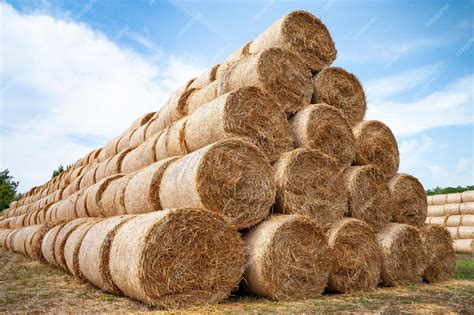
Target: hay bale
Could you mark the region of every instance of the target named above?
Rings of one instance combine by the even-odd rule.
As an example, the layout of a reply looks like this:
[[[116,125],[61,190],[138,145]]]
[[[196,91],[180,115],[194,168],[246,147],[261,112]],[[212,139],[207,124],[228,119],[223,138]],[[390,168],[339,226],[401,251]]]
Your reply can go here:
[[[9,234],[12,233],[13,230],[9,229],[5,229],[4,228],[0,229],[0,247],[7,249],[7,239]]]
[[[446,203],[447,196],[446,194],[442,194],[440,195],[436,195],[432,196],[432,204],[435,205],[445,205]]]
[[[459,213],[463,215],[472,214],[474,214],[474,202],[467,202],[459,205]]]
[[[106,171],[108,163],[113,159],[115,155],[113,156],[108,158],[104,161],[100,162],[97,168],[95,175],[95,181],[96,183],[106,177]]]
[[[130,173],[141,169],[157,161],[155,151],[156,144],[160,134],[157,134],[152,137],[131,151],[123,158],[121,166],[121,171],[124,173]]]
[[[449,227],[468,226],[474,226],[474,215],[452,215],[447,217],[445,225]]]
[[[445,215],[457,215],[461,214],[460,209],[461,204],[447,204],[443,206],[433,206],[436,207],[442,207]]]
[[[85,194],[85,208],[88,216],[95,217],[102,217],[105,211],[102,209],[101,200],[103,192],[105,191],[108,185],[115,180],[120,178],[124,176],[124,174],[116,174],[111,176],[110,176],[103,179],[89,188]]]
[[[16,252],[28,256],[27,251],[27,240],[29,235],[32,234],[38,230],[41,226],[31,226],[27,227],[21,228],[16,231],[18,231],[14,236],[11,241],[12,248],[11,249]]]
[[[243,141],[237,139],[220,141],[180,158],[170,164],[164,173],[160,185],[160,191],[159,196],[163,209],[169,208],[190,207],[203,208],[220,212],[227,216],[238,229],[249,227],[261,221],[268,215],[270,208],[274,201],[276,188],[273,177],[273,172],[268,161],[256,147]]]
[[[332,292],[344,293],[361,292],[372,290],[378,285],[381,271],[381,251],[379,247],[374,233],[370,226],[364,222],[356,219],[349,218],[345,218],[334,224],[328,232],[328,244],[332,251],[333,258],[333,267],[329,276],[328,289]]]
[[[193,81],[189,86],[189,88],[194,89],[200,89],[204,88],[214,81],[216,80],[216,74],[220,66],[220,64],[216,64],[207,70],[199,76],[193,80]]]
[[[443,216],[448,213],[446,212],[445,211],[445,206],[447,205],[435,205],[431,206],[428,206],[427,211],[427,215],[433,217],[438,217]]]
[[[379,183],[379,172],[374,166],[355,166],[348,169],[345,173],[345,184],[348,194],[349,202],[347,215],[361,220],[367,223],[377,232],[381,230],[390,221],[393,210],[393,206],[392,197],[387,184]]]
[[[350,126],[355,126],[363,120],[366,112],[366,97],[362,86],[358,79],[354,74],[350,73],[343,69],[338,67],[328,67],[319,72],[314,78],[314,92],[312,98],[312,103],[325,103],[340,109]]]
[[[59,231],[56,237],[54,244],[54,256],[58,265],[63,269],[67,271],[67,268],[64,255],[64,251],[66,242],[68,238],[73,231],[80,226],[89,222],[87,218],[81,218],[79,219],[73,220],[65,224]]]
[[[306,215],[317,221],[322,227],[326,229],[335,222],[342,219],[347,210],[348,204],[348,197],[344,185],[343,169],[338,161],[331,157],[319,151],[300,148],[283,154],[274,166],[274,175],[277,188],[276,200],[274,210],[276,212],[288,214],[297,214]]]
[[[306,66],[314,72],[319,71],[329,65],[335,60],[337,52],[333,41],[325,25],[317,18],[309,12],[299,10],[291,12],[274,23],[249,44],[246,44],[246,48],[241,50],[245,53],[247,50],[249,54],[256,54],[268,48],[275,47],[285,48],[295,53],[305,62]]]
[[[100,164],[99,163],[95,163],[94,166],[85,173],[80,183],[80,189],[85,189],[91,186],[95,183],[96,183],[96,173],[98,168]]]
[[[196,111],[200,107],[205,104],[217,98],[218,97],[217,90],[217,80],[204,87],[200,89],[193,89],[189,94],[186,99],[185,106],[185,110],[188,115]]]
[[[429,223],[431,224],[445,226],[447,222],[448,217],[446,216],[439,216],[437,217],[431,217],[431,219]]]
[[[87,196],[87,190],[83,190],[79,192],[78,191],[78,196],[74,204],[75,212],[78,218],[90,217],[91,215],[88,213],[86,200]]]
[[[394,205],[392,213],[392,217],[395,222],[410,224],[419,227],[423,226],[427,215],[427,204],[426,193],[423,186],[416,177],[406,174],[396,174],[389,182],[389,186]]]
[[[10,251],[14,250],[13,249],[13,241],[15,237],[15,236],[18,232],[18,230],[11,230],[11,231],[7,236],[5,242],[5,248]]]
[[[248,264],[244,276],[243,286],[245,290],[259,295],[277,300],[312,298],[319,296],[326,286],[330,270],[329,266],[332,262],[331,250],[328,246],[327,239],[323,232],[315,221],[301,215],[274,215],[246,233],[244,238],[249,254]]]
[[[463,226],[474,226],[474,215],[462,215],[462,220],[461,222]]]
[[[108,163],[106,165],[105,171],[102,176],[98,171],[96,174],[96,182],[97,182],[104,178],[121,173],[121,168],[122,162],[125,157],[132,149],[133,148],[129,148],[122,151],[110,159]]]
[[[450,233],[444,227],[433,225],[427,225],[420,229],[424,248],[427,255],[427,264],[423,274],[423,279],[431,283],[444,281],[452,278],[455,265],[456,265],[456,257]]]
[[[155,147],[155,156],[157,161],[170,157],[176,156],[180,156],[184,155],[188,153],[184,140],[184,132],[187,120],[187,118],[184,118],[174,123],[163,131],[158,138]]]
[[[54,266],[59,267],[59,265],[56,259],[54,249],[58,233],[59,233],[61,229],[65,224],[66,223],[63,223],[56,225],[53,227],[45,234],[43,239],[41,243],[41,251],[43,258],[44,256],[45,261]]]
[[[125,189],[128,184],[129,180],[137,173],[135,172],[126,175],[115,180],[108,184],[104,191],[100,200],[100,205],[102,209],[104,217],[108,217],[116,215],[121,215],[126,214],[125,203]]]
[[[382,231],[377,234],[376,237],[382,252],[382,267],[381,280],[383,285],[388,286],[398,286],[421,282],[423,273],[426,267],[426,255],[419,229],[406,224],[391,223]]]
[[[104,154],[101,157],[107,159],[117,154],[120,151],[117,151],[118,147],[118,144],[121,138],[121,136],[117,136],[117,137],[111,139],[107,141],[103,149]]]
[[[461,226],[457,228],[458,239],[474,239],[474,226]]]
[[[458,231],[459,228],[457,227],[445,227],[445,229],[449,232],[451,237],[453,240],[456,239],[460,239]]]
[[[150,112],[142,115],[132,122],[132,123],[128,130],[131,131],[135,130],[149,122],[156,113],[157,112]]]
[[[29,234],[26,243],[26,251],[29,257],[40,261],[45,262],[45,258],[42,255],[41,247],[43,239],[46,234],[51,229],[59,223],[47,223],[40,225],[36,225],[38,228],[34,232]]]
[[[466,191],[462,192],[461,198],[463,203],[470,202],[474,202],[474,190],[469,190],[471,191]]]
[[[395,138],[389,127],[379,121],[372,120],[362,122],[356,126],[353,130],[356,141],[356,154],[355,165],[373,165],[379,168],[382,176],[388,180],[390,178],[396,174],[399,166],[399,155],[398,146]]]
[[[350,166],[355,158],[355,139],[351,128],[339,110],[326,104],[312,104],[297,113],[290,121],[293,137],[296,146],[311,149],[316,149],[321,151],[336,158],[345,166]]]
[[[84,278],[80,270],[79,265],[79,259],[78,257],[80,248],[84,237],[87,232],[96,222],[99,222],[104,219],[94,218],[84,218],[85,222],[81,225],[74,229],[68,237],[64,246],[64,260],[68,271],[75,277],[80,279]]]
[[[135,148],[141,144],[146,140],[146,131],[148,126],[146,125],[145,125],[138,128],[131,133],[128,143],[128,147],[123,148],[119,148],[119,152],[128,148]]]
[[[174,210],[166,210],[143,215],[139,215],[125,223],[117,232],[112,242],[109,263],[112,280],[123,293],[130,297],[159,307],[172,308],[195,306],[217,303],[224,299],[237,284],[241,278],[246,261],[244,245],[236,231],[223,216],[206,210],[196,209],[178,209]]]
[[[246,86],[255,86],[260,88],[278,101],[284,111],[289,114],[295,113],[310,103],[312,91],[312,82],[311,73],[302,60],[292,53],[284,49],[276,48],[270,48],[236,61],[219,73],[217,80],[217,94],[222,95],[238,88]]]
[[[124,207],[127,214],[135,214],[155,211],[163,209],[160,200],[160,185],[164,173],[169,164],[178,159],[175,157],[159,161],[139,171],[129,179],[124,191],[123,200]]]
[[[448,193],[446,197],[446,203],[448,204],[452,204],[461,203],[462,201],[462,194],[460,193]]]
[[[108,292],[117,294],[121,293],[112,280],[109,268],[109,258],[111,245],[114,237],[118,230],[124,223],[133,218],[133,216],[117,216],[105,219],[92,225],[83,238],[78,255],[79,263],[79,267],[82,275],[93,284],[102,289]]]
[[[474,239],[463,239],[461,240],[454,240],[454,246],[456,253],[461,254],[474,254]]]
[[[267,156],[273,161],[277,159],[280,154],[293,148],[289,124],[285,116],[274,99],[270,97],[260,89],[256,87],[243,87],[231,92],[227,93],[204,105],[187,117],[183,130],[182,139],[185,147],[190,153],[212,143],[231,138],[244,138],[254,144]],[[173,156],[167,153],[166,157]]]
[[[67,197],[80,190],[80,184],[85,174],[82,174],[75,178],[66,188],[63,193],[63,197]]]

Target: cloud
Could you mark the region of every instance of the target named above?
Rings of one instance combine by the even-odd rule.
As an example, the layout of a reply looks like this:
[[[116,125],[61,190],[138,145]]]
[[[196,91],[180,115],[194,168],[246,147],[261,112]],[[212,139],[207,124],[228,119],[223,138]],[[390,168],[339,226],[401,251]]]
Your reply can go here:
[[[1,2],[2,22],[0,33],[2,40],[2,59],[0,64],[1,144],[0,168],[9,168],[14,176],[21,181],[21,190],[46,181],[59,163],[72,163],[88,151],[123,131],[137,117],[146,112],[155,111],[164,103],[172,91],[188,79],[202,72],[204,69],[176,56],[163,54],[158,64],[131,50],[120,47],[105,35],[93,30],[84,24],[57,19],[42,13],[21,14],[7,4]]]

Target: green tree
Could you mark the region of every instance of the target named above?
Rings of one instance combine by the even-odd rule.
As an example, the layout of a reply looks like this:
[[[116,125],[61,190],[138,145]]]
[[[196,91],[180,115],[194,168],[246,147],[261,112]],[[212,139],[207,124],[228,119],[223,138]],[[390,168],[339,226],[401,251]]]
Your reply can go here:
[[[11,176],[8,169],[6,169],[0,172],[0,211],[1,211],[9,207],[9,204],[13,201],[18,199],[22,196],[17,191],[17,189],[19,182],[13,180],[13,176]]]
[[[436,187],[432,189],[428,189],[426,192],[427,192],[427,195],[448,194],[449,193],[457,193],[469,190],[474,190],[474,185],[467,185],[469,186],[461,187],[463,186],[451,187]]]
[[[52,178],[53,178],[61,174],[65,170],[62,164],[60,164],[58,168],[53,171]]]

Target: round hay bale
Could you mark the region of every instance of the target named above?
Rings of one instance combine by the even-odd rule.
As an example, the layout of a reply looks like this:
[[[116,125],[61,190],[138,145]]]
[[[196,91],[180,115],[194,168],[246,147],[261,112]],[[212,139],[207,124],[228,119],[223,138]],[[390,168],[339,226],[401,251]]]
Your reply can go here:
[[[128,148],[133,148],[137,147],[141,144],[146,140],[146,131],[148,126],[146,125],[145,125],[138,128],[131,133],[128,143],[128,146],[123,148],[119,148],[119,152]]]
[[[13,241],[15,237],[19,230],[11,230],[11,231],[7,236],[5,242],[5,248],[10,251],[13,251]]]
[[[117,151],[120,152],[123,150],[128,148],[131,147],[130,143],[130,139],[135,130],[131,130],[124,132],[124,133],[121,137],[117,145]]]
[[[132,150],[134,150],[131,148],[127,148],[116,155],[107,163],[104,175],[104,177],[95,179],[98,181],[106,177],[108,177],[121,173],[121,165],[123,160],[128,153]]]
[[[453,241],[448,231],[444,227],[433,225],[427,225],[420,229],[424,248],[427,255],[427,264],[423,274],[423,279],[431,283],[444,281],[452,278],[454,269],[456,264],[456,257],[453,245]]]
[[[381,276],[382,284],[386,286],[398,286],[421,282],[423,272],[426,267],[426,255],[419,229],[406,224],[391,223],[382,231],[377,234],[376,237],[382,252],[382,271]]]
[[[474,202],[467,202],[459,205],[459,213],[463,215],[470,214],[474,214]]]
[[[0,232],[0,247],[7,249],[7,241],[8,235],[14,230],[6,229],[1,229]]]
[[[63,193],[64,197],[67,197],[80,190],[80,184],[85,174],[82,174],[74,179],[66,188]]]
[[[244,240],[247,245],[249,256],[247,268],[244,274],[245,279],[242,283],[246,290],[258,295],[278,300],[314,298],[320,295],[326,286],[332,261],[331,251],[328,245],[326,236],[315,221],[301,215],[274,215],[249,231],[244,236]]]
[[[362,122],[356,126],[353,130],[356,141],[356,154],[355,165],[372,165],[378,167],[382,176],[387,179],[388,179],[395,175],[399,166],[399,155],[398,146],[395,138],[389,127],[379,121],[372,120]]]
[[[114,156],[108,158],[104,161],[99,163],[99,165],[96,171],[95,177],[96,183],[106,177],[106,171],[108,163],[112,160]]]
[[[427,215],[427,204],[426,193],[421,183],[416,177],[406,174],[396,174],[389,182],[389,186],[394,205],[392,213],[392,217],[395,222],[410,224],[419,227],[423,226]]]
[[[255,145],[272,161],[276,160],[280,154],[293,148],[290,129],[286,116],[280,109],[276,101],[257,87],[243,87],[219,97],[201,107],[187,118],[183,130],[183,136],[184,147],[191,152],[195,151],[214,142],[231,138],[244,138]]]
[[[159,197],[163,209],[169,208],[190,207],[203,208],[220,212],[227,216],[238,229],[249,227],[263,220],[268,214],[275,199],[276,189],[272,169],[268,161],[256,147],[243,141],[237,139],[220,141],[180,158],[170,164],[164,173],[160,185]]]
[[[355,158],[355,139],[351,128],[339,110],[326,104],[312,104],[297,113],[290,121],[293,137],[296,146],[311,149],[315,149],[320,150],[324,153],[332,156],[339,160],[345,166],[350,166]]]
[[[461,226],[457,228],[458,232],[459,239],[474,239],[474,226]]]
[[[125,175],[113,181],[107,186],[102,195],[100,202],[104,217],[108,217],[116,215],[121,215],[126,214],[125,203],[125,190],[128,183],[131,179],[136,173],[136,172]]]
[[[461,239],[459,240],[454,240],[454,246],[456,253],[461,254],[474,254],[474,239]]]
[[[379,282],[381,270],[381,251],[379,247],[374,233],[371,227],[364,222],[356,219],[349,218],[345,218],[334,224],[328,232],[328,244],[332,251],[333,258],[333,268],[329,276],[328,289],[332,292],[342,293],[363,292],[371,290],[377,286]]]
[[[452,215],[450,216],[446,216],[445,219],[445,225],[449,227],[455,227],[462,226],[463,224],[463,216],[461,215]]]
[[[176,160],[178,158],[176,157],[159,161],[137,172],[134,176],[130,178],[125,188],[123,198],[126,214],[135,214],[155,211],[163,209],[160,200],[160,185],[163,175],[169,164]]]
[[[89,190],[83,190],[79,192],[78,191],[78,196],[75,202],[74,206],[76,215],[80,218],[88,217],[92,217],[91,216],[88,211],[87,206],[86,200],[87,196],[87,191]]]
[[[101,206],[101,200],[103,192],[105,191],[108,185],[115,180],[120,178],[124,176],[124,174],[116,174],[105,178],[92,186],[86,191],[85,202],[86,211],[89,216],[94,217],[102,217],[105,212]]]
[[[64,222],[53,227],[45,234],[41,244],[41,251],[43,258],[44,256],[45,261],[54,266],[59,267],[59,265],[57,262],[54,249],[56,241],[57,236],[62,227],[66,224]]]
[[[325,103],[340,109],[350,126],[354,126],[361,122],[365,115],[366,111],[366,97],[362,85],[354,74],[350,73],[343,69],[338,67],[329,67],[320,71],[314,78],[314,91],[312,99],[312,103]]]
[[[438,207],[443,208],[444,215],[456,215],[463,214],[465,213],[461,213],[460,209],[462,204],[445,204],[447,205],[439,206],[432,206],[434,207]]]
[[[456,227],[445,227],[445,229],[449,232],[451,237],[453,240],[456,239],[460,239],[458,229],[460,228]]]
[[[430,224],[445,226],[447,222],[448,217],[446,216],[440,216],[438,217],[431,217]]]
[[[130,173],[141,169],[155,162],[156,162],[156,158],[155,149],[156,145],[159,135],[155,135],[131,151],[123,158],[121,166],[121,171],[124,173]]]
[[[89,170],[84,175],[80,183],[80,189],[85,189],[93,185],[96,181],[96,173],[98,168],[100,164],[98,163],[97,163]]]
[[[427,211],[427,215],[431,216],[432,217],[438,217],[443,216],[448,213],[446,212],[445,211],[445,206],[447,205],[435,205],[431,206],[428,206]]]
[[[112,242],[109,261],[110,271],[113,282],[125,295],[149,304],[165,308],[177,308],[217,303],[224,299],[240,281],[246,261],[244,245],[237,232],[222,215],[205,210],[197,209],[177,209],[160,211],[137,216],[124,224],[117,232]]]
[[[461,197],[463,203],[472,202],[474,202],[474,190],[469,190],[471,191],[466,191],[462,192]]]
[[[157,113],[155,112],[150,112],[142,115],[132,122],[132,123],[128,130],[131,131],[135,130],[140,127],[144,125],[149,122],[152,117]]]
[[[65,245],[68,238],[73,231],[80,226],[89,222],[89,218],[81,218],[79,219],[73,220],[65,224],[59,231],[56,237],[54,244],[54,256],[58,265],[63,269],[67,271],[68,270],[66,264],[64,255]]]
[[[378,181],[379,173],[375,167],[371,166],[355,166],[348,169],[345,173],[345,183],[348,194],[349,203],[348,206],[348,216],[361,220],[367,223],[377,232],[381,230],[390,221],[393,210],[393,206],[392,197],[388,185]]]
[[[84,218],[85,222],[72,231],[69,236],[66,240],[64,247],[64,260],[68,271],[75,277],[80,279],[84,278],[80,270],[79,265],[79,257],[78,259],[79,252],[84,236],[94,223],[99,222],[104,219],[94,218]]]
[[[207,70],[199,76],[193,80],[193,81],[189,86],[189,88],[197,89],[201,89],[204,88],[211,83],[216,80],[216,74],[220,66],[220,64],[216,64]]]
[[[464,226],[474,226],[474,215],[462,215],[461,221],[461,225]]]
[[[27,241],[29,234],[33,234],[40,226],[29,226],[31,227],[26,227],[18,229],[18,233],[15,234],[11,241],[12,249],[14,251],[18,253],[20,253],[26,256],[28,255],[26,249],[27,245]]]
[[[295,113],[310,103],[312,94],[312,83],[311,72],[305,65],[303,61],[294,54],[284,49],[276,48],[269,48],[254,55],[250,55],[233,63],[219,74],[217,81],[217,94],[222,95],[236,89],[246,86],[255,86],[260,88],[278,101],[284,111],[290,114]]]
[[[462,202],[462,194],[460,193],[448,193],[446,197],[446,203],[449,204],[458,204]]]
[[[442,194],[440,195],[433,195],[432,198],[432,204],[435,205],[445,205],[446,203],[447,196],[446,194]]]
[[[187,154],[188,150],[185,145],[184,140],[184,129],[187,121],[186,117],[174,123],[169,127],[164,130],[160,135],[156,143],[155,148],[155,156],[157,161],[170,157],[177,156],[181,156]]]
[[[116,216],[114,217],[105,219],[92,225],[85,235],[82,241],[78,257],[80,270],[83,276],[93,284],[102,289],[108,292],[117,294],[121,293],[112,280],[109,268],[109,262],[110,248],[114,237],[118,230],[122,225],[134,216]]]
[[[58,223],[46,223],[48,224],[37,225],[37,230],[29,234],[26,243],[26,252],[31,258],[45,262],[45,260],[42,254],[41,248],[43,239],[47,232]]]
[[[300,148],[283,154],[274,166],[274,173],[277,191],[274,211],[287,214],[297,214],[306,215],[317,221],[325,230],[335,222],[342,219],[348,208],[348,199],[347,192],[344,188],[344,182],[343,169],[337,160],[319,151]]]
[[[117,137],[111,139],[107,141],[103,149],[104,155],[105,158],[107,159],[117,154],[118,153],[117,148],[118,150],[118,144],[121,138],[121,136],[117,136]]]
[[[186,99],[185,106],[185,110],[188,115],[192,113],[205,104],[212,101],[218,97],[217,90],[217,80],[204,87],[200,89],[193,89],[189,94]]]
[[[271,47],[276,47],[285,48],[295,53],[305,62],[306,66],[314,72],[319,71],[329,65],[335,60],[337,52],[333,41],[327,28],[320,20],[310,13],[300,10],[291,12],[274,23],[249,44],[247,49],[249,54],[255,54]]]

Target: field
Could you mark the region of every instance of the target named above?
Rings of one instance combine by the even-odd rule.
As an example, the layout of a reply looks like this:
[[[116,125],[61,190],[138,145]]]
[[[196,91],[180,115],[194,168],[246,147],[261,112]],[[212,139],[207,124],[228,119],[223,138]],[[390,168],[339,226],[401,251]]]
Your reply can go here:
[[[431,285],[425,284],[413,285],[401,288],[380,288],[372,292],[349,295],[340,295],[326,294],[318,299],[295,302],[276,302],[261,298],[236,295],[220,305],[189,310],[196,312],[219,312],[234,313],[251,312],[260,313],[289,312],[293,313],[302,312],[378,312],[389,313],[412,312],[433,312],[438,313],[455,312],[469,314],[474,314],[474,256],[464,255],[459,255],[455,273],[455,279],[439,284]],[[135,312],[156,311],[156,309],[148,307],[141,303],[132,301],[127,298],[106,294],[89,284],[76,281],[68,274],[60,270],[38,262],[29,260],[23,256],[0,249],[0,312],[64,312],[85,311],[89,312],[122,311]]]

